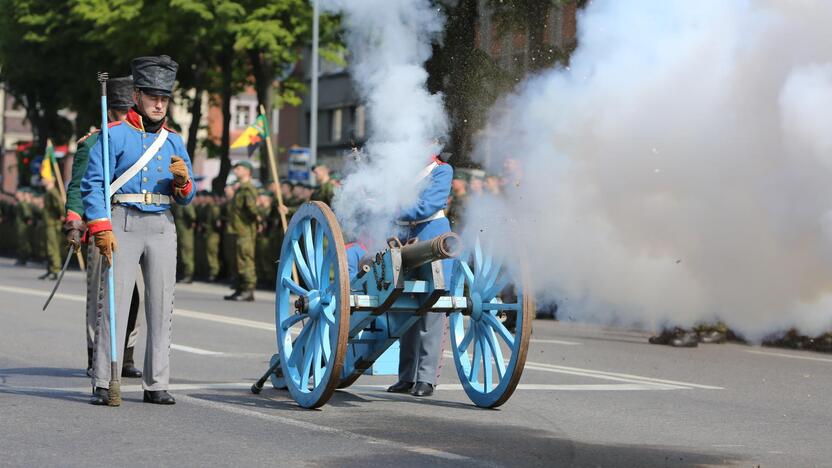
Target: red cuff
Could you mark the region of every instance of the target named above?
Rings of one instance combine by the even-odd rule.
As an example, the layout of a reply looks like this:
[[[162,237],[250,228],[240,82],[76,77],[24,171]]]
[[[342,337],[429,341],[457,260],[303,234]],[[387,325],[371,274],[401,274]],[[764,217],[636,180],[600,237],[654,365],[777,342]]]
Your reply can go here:
[[[66,221],[80,221],[82,220],[81,216],[77,213],[71,210],[67,210],[66,217]]]
[[[110,220],[106,219],[96,220],[92,221],[87,224],[90,234],[94,235],[99,232],[106,231],[112,231],[112,226]]]
[[[193,188],[192,180],[190,178],[187,183],[182,187],[177,187],[174,183],[174,193],[179,195],[182,198],[187,198]]]

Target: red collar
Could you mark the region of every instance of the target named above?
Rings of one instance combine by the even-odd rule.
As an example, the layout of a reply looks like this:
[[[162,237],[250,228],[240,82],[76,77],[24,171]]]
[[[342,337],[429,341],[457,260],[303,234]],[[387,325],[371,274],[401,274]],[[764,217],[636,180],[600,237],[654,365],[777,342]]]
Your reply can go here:
[[[439,165],[446,165],[449,164],[445,162],[440,159],[438,155],[433,155],[432,157],[432,161],[437,163]]]
[[[142,118],[140,114],[136,112],[134,108],[130,108],[127,115],[126,120],[128,124],[136,129],[141,131],[145,131]],[[166,118],[160,128],[164,128],[170,132],[172,131],[166,124]]]

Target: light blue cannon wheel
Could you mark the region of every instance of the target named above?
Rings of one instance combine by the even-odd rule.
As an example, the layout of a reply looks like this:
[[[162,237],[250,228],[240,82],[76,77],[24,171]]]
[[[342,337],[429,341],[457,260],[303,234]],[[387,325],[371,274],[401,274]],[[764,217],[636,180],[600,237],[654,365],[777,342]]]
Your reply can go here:
[[[531,332],[531,312],[533,308],[531,297],[524,293],[524,278],[516,278],[508,268],[482,249],[478,238],[473,249],[463,253],[455,263],[452,279],[454,296],[466,295],[469,305],[467,313],[458,312],[450,314],[451,349],[460,381],[467,395],[476,406],[492,408],[500,406],[508,400],[519,382],[525,363]],[[504,325],[500,315],[511,311],[516,312],[516,326],[514,334]]]
[[[276,322],[278,349],[280,353],[284,382],[296,403],[307,408],[317,408],[326,403],[339,383],[347,346],[350,308],[347,262],[342,233],[334,215],[328,206],[319,202],[311,202],[303,205],[292,218],[283,242],[277,274],[276,297]]]

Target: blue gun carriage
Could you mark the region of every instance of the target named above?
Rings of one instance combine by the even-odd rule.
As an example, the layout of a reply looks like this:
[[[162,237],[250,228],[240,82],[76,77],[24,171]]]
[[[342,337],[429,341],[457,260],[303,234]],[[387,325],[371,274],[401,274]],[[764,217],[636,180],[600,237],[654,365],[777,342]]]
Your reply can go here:
[[[303,205],[292,218],[282,245],[277,270],[275,316],[278,353],[272,357],[269,369],[250,389],[257,395],[268,379],[277,389],[288,389],[293,399],[304,408],[317,408],[325,404],[337,389],[350,386],[425,313],[441,313],[449,315],[450,349],[461,385],[472,402],[479,407],[493,408],[505,403],[516,388],[523,371],[531,333],[531,314],[534,309],[529,291],[527,276],[518,265],[507,265],[483,249],[478,239],[467,249],[455,233],[447,233],[435,238],[402,245],[396,238],[389,240],[386,248],[361,260],[355,277],[349,278],[346,247],[339,224],[328,206],[319,202],[310,202]],[[444,278],[441,261],[448,258],[455,259],[451,278]],[[516,316],[515,326],[510,329],[503,324],[508,314]]]

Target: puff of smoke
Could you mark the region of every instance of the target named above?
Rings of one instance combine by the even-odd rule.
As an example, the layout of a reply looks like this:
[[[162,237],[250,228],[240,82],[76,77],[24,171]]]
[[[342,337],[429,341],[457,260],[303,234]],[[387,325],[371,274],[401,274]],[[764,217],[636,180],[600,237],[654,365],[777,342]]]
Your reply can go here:
[[[358,158],[347,166],[342,188],[332,203],[347,237],[360,237],[378,247],[389,233],[398,209],[416,202],[420,187],[416,180],[419,171],[439,149],[429,143],[446,135],[448,124],[441,95],[429,93],[426,86],[427,76],[423,63],[431,56],[431,43],[443,29],[443,18],[428,0],[327,0],[322,3],[325,9],[342,14],[350,60],[351,76],[362,99],[367,107],[369,137]]]
[[[832,3],[820,0],[778,1],[593,0],[579,18],[579,44],[569,66],[533,77],[495,107],[487,130],[478,140],[477,155],[495,172],[507,156],[517,160],[523,171],[520,182],[509,186],[506,203],[494,204],[482,198],[472,203],[466,223],[494,241],[508,239],[530,251],[529,266],[539,295],[556,299],[566,315],[581,320],[653,327],[721,320],[753,341],[793,325],[811,334],[828,330],[832,323],[832,129],[832,32]]]

